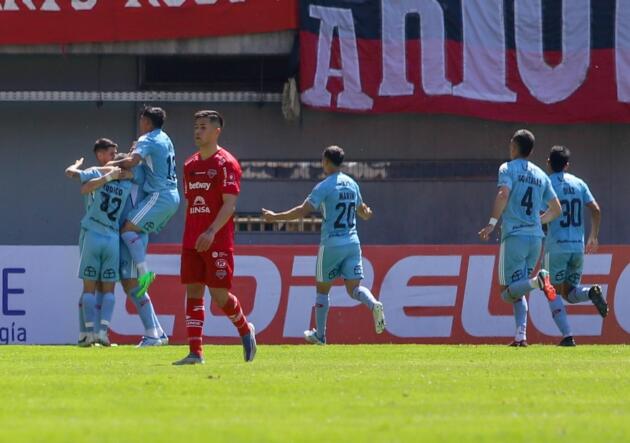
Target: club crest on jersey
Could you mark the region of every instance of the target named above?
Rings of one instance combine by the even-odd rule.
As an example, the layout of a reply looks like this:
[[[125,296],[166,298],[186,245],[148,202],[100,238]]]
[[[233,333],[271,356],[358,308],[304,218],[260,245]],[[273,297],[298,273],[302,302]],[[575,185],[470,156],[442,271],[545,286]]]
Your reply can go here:
[[[217,175],[217,171],[214,169],[209,169],[207,172],[208,177],[211,179],[212,179]]]
[[[87,266],[84,270],[84,274],[83,272],[84,277],[92,278],[96,277],[96,270],[95,268],[91,266]]]
[[[221,258],[216,260],[215,264],[217,268],[226,268],[228,265],[227,260]]]
[[[144,224],[144,229],[148,231],[149,231],[153,230],[155,226],[153,222],[148,222]]]
[[[214,251],[216,252],[212,252],[212,256],[213,258],[217,258],[218,256],[218,252]]]
[[[216,271],[216,277],[222,280],[223,279],[227,276],[227,271],[223,269]]]

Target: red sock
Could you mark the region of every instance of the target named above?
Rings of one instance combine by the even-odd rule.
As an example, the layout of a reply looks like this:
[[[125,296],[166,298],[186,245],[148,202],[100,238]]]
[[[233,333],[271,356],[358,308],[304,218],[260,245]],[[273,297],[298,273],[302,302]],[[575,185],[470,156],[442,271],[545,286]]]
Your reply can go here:
[[[230,293],[227,301],[222,310],[228,317],[232,322],[237,329],[241,337],[246,335],[250,333],[250,331],[247,320],[243,312],[240,304],[238,300],[234,295]]]
[[[202,355],[202,335],[205,316],[204,305],[204,298],[195,299],[197,298],[187,298],[186,309],[186,326],[189,343],[190,352],[198,355]]]

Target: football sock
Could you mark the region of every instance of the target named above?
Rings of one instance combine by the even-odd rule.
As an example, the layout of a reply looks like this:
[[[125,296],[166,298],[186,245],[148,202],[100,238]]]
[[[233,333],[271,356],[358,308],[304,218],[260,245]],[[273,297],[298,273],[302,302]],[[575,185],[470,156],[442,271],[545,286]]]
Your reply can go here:
[[[88,331],[85,324],[85,319],[83,311],[82,297],[80,297],[78,305],[79,309],[79,330],[82,338],[84,334],[88,332]]]
[[[145,330],[145,336],[158,339],[160,334],[158,330],[160,324],[156,324],[156,318],[150,297],[146,294],[139,299],[132,293],[129,297],[134,304]]]
[[[186,326],[189,344],[190,353],[202,356],[202,338],[205,315],[204,299],[203,298],[187,298],[186,309]]]
[[[325,342],[326,332],[327,317],[328,315],[330,302],[329,295],[325,294],[317,293],[316,298],[315,310],[316,318],[316,322],[317,336]]]
[[[101,330],[107,331],[111,322],[113,314],[115,302],[115,296],[112,292],[103,294],[103,298],[101,308],[101,316],[100,320]]]
[[[374,306],[377,301],[373,295],[370,290],[365,287],[361,286],[357,286],[353,291],[351,297],[356,300],[364,304],[371,310],[373,310]]]
[[[144,242],[142,236],[135,232],[131,231],[128,231],[121,234],[121,238],[127,247],[133,260],[137,264],[137,268],[140,275],[147,273],[146,258],[146,247]]]
[[[554,321],[558,327],[563,336],[563,337],[572,336],[565,307],[561,297],[556,297],[554,300],[549,302],[549,307]]]
[[[101,323],[101,312],[103,300],[103,296],[104,296],[102,293],[97,291],[95,294],[96,299],[94,311],[94,332],[97,333],[99,332]]]
[[[516,325],[516,329],[515,340],[518,341],[526,340],[527,315],[528,309],[527,299],[523,296],[518,300],[513,303],[514,311],[514,316]]]
[[[245,316],[243,313],[241,306],[236,296],[230,293],[228,296],[228,299],[225,305],[221,308],[223,312],[227,315],[230,320],[238,330],[240,336],[242,337],[250,333],[249,325]]]
[[[93,293],[83,293],[82,296],[81,303],[83,311],[84,321],[85,319],[85,325],[87,332],[94,332],[95,311],[96,299]]]
[[[503,300],[509,303],[513,303],[520,299],[524,295],[528,293],[533,289],[538,287],[537,284],[536,279],[523,279],[509,285],[502,293],[501,296]],[[537,286],[532,286],[535,284]]]
[[[578,287],[574,287],[570,292],[567,297],[569,302],[573,304],[578,303],[584,302],[589,300],[589,295],[590,287],[584,286],[580,286]]]

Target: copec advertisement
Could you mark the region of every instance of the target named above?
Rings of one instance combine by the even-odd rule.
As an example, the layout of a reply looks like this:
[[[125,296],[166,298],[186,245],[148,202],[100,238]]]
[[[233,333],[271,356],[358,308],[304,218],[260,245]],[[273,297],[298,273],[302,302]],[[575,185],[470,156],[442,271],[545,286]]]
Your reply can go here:
[[[383,303],[388,326],[382,335],[375,334],[371,314],[366,308],[348,296],[340,282],[332,289],[328,331],[328,343],[403,343],[500,344],[509,342],[514,333],[512,307],[501,300],[497,279],[498,246],[400,246],[364,246],[365,283]],[[78,303],[83,283],[77,278],[78,250],[77,246],[0,246],[1,291],[0,344],[73,344],[78,338]],[[232,290],[240,299],[247,317],[256,325],[259,344],[301,344],[303,331],[314,326],[315,278],[317,246],[238,246],[235,257],[235,282]],[[579,344],[630,342],[630,246],[607,246],[586,257],[583,284],[600,284],[610,306],[610,314],[603,320],[590,302],[568,306],[569,321]],[[179,281],[180,258],[178,245],[152,245],[147,262],[159,274],[149,292],[161,323],[173,343],[185,343],[185,288]],[[132,302],[127,299],[121,287],[117,284],[115,309],[110,335],[113,343],[132,344],[139,340],[143,329]],[[529,294],[529,317],[528,338],[531,343],[557,343],[560,336],[544,296],[539,290]],[[239,343],[235,328],[206,297],[205,343]]]

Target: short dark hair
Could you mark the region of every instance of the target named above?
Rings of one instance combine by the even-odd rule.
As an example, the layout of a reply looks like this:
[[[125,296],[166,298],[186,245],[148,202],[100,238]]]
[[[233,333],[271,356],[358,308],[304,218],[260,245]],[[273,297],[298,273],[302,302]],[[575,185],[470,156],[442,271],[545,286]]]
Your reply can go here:
[[[99,139],[95,141],[94,147],[93,149],[95,154],[99,151],[107,150],[111,147],[117,148],[118,146],[116,143],[111,140],[107,138],[99,138]]]
[[[163,109],[159,107],[146,106],[141,110],[140,116],[147,118],[151,121],[154,128],[162,128],[163,125],[166,119],[166,113]]]
[[[564,146],[557,145],[552,147],[549,156],[549,161],[551,168],[555,172],[562,172],[566,166],[569,162],[571,153],[569,149]]]
[[[517,145],[520,154],[524,157],[528,157],[533,149],[535,142],[535,138],[532,132],[525,129],[521,129],[515,132],[511,140],[513,142]]]
[[[341,166],[344,160],[345,155],[344,151],[341,147],[333,145],[326,148],[323,153],[324,157],[331,161],[335,166]]]
[[[224,120],[222,115],[218,111],[210,110],[200,110],[193,115],[195,120],[203,118],[207,118],[210,122],[217,125],[218,127],[223,128],[224,124]]]

